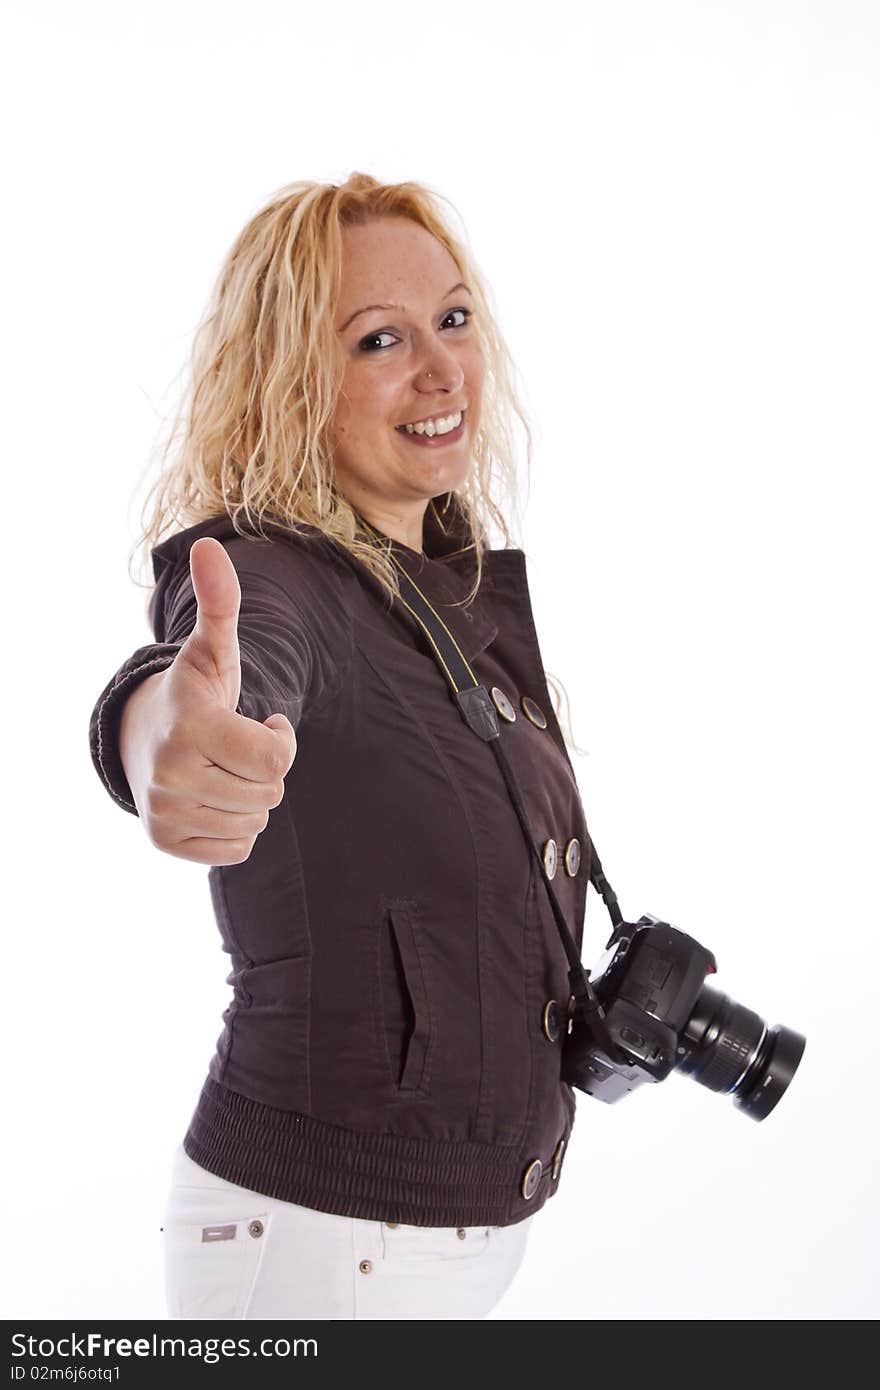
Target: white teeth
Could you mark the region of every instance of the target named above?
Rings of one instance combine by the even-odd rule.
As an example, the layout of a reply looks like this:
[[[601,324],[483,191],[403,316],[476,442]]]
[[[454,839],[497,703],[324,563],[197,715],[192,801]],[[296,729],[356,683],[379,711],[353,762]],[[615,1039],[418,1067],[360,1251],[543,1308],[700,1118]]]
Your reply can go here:
[[[414,424],[407,424],[402,428],[408,433],[425,434],[429,437],[445,434],[458,427],[462,419],[462,412],[459,411],[452,415]]]

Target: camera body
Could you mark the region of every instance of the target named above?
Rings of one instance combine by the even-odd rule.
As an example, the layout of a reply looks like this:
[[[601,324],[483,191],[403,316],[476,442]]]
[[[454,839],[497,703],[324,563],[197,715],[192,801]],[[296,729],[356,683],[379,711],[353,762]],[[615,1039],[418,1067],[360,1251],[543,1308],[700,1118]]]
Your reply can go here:
[[[758,1015],[705,984],[706,976],[717,972],[713,955],[696,940],[649,913],[635,922],[618,924],[589,982],[589,993],[569,1000],[569,1030],[564,1042],[561,1074],[566,1083],[611,1104],[646,1082],[662,1082],[675,1068],[712,1090],[732,1094],[735,1104],[756,1120],[765,1119],[785,1091],[802,1057],[806,1039],[781,1025],[770,1029]]]

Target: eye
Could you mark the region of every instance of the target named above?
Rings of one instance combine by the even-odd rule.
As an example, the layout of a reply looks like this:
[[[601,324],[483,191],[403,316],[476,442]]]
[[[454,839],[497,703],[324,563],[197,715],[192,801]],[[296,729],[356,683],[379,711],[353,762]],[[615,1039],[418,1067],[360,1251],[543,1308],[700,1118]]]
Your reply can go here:
[[[360,341],[359,348],[364,351],[371,351],[375,350],[370,345],[380,338],[387,337],[393,337],[394,335],[387,331],[379,331],[366,337]]]
[[[359,344],[359,350],[367,352],[384,351],[388,345],[381,344],[377,347],[371,346],[381,339],[387,337],[392,339],[396,337],[388,330],[381,330],[362,339]],[[460,307],[449,311],[444,317],[444,323],[455,314],[463,315],[463,322],[451,324],[452,328],[464,328],[474,312],[466,307]]]

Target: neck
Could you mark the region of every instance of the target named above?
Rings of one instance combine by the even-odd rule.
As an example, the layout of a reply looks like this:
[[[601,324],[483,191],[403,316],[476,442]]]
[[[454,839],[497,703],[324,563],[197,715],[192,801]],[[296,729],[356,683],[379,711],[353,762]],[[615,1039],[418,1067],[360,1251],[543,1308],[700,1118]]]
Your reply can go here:
[[[370,503],[366,506],[358,504],[358,510],[362,516],[384,535],[395,540],[417,553],[423,553],[423,525],[427,502],[419,502],[415,511],[402,514],[400,509],[391,509]]]

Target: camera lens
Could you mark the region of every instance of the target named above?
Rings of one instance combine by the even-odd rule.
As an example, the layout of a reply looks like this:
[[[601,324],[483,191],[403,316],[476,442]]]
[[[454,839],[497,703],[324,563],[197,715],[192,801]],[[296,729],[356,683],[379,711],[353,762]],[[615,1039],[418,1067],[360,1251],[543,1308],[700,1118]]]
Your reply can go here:
[[[805,1048],[805,1037],[781,1025],[777,1025],[766,1033],[758,1056],[735,1090],[733,1103],[754,1119],[761,1120],[770,1113],[786,1090],[799,1064]]]
[[[805,1044],[803,1036],[779,1025],[769,1030],[759,1015],[714,989],[703,987],[679,1041],[677,1068],[709,1089],[733,1095],[735,1104],[754,1119],[761,1120],[769,1114],[786,1090],[801,1059]]]

